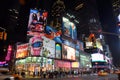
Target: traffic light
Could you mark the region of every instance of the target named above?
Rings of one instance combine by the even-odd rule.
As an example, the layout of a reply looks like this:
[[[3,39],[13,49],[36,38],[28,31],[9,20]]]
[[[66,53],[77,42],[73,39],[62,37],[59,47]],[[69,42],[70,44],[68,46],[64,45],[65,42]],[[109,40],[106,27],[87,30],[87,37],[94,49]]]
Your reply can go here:
[[[3,39],[6,40],[7,38],[7,34],[8,33],[4,32],[4,36]]]
[[[3,32],[0,32],[0,40],[4,39],[3,38]]]

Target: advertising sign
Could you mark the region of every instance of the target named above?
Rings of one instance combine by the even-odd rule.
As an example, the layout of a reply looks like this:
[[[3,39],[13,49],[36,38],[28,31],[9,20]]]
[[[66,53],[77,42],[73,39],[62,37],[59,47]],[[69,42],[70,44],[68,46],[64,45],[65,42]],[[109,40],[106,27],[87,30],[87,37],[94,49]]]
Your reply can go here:
[[[5,58],[5,60],[9,61],[11,59],[12,53],[12,46],[10,44],[8,47],[7,54]]]
[[[81,54],[80,55],[80,67],[85,67],[83,68],[91,67],[91,59],[89,55]]]
[[[55,60],[54,61],[55,63],[55,67],[66,68],[71,68],[71,63],[67,61]]]
[[[42,11],[40,11],[36,9],[30,9],[30,13],[29,17],[28,28],[27,35],[32,35],[33,36],[40,35],[40,33],[43,34],[44,32],[45,25],[47,24],[47,20],[48,12],[44,11],[40,10]]]
[[[93,53],[95,54],[91,54],[92,62],[100,61],[101,62],[105,62],[105,60],[103,54],[97,53]]]
[[[63,44],[62,47],[62,59],[64,59],[75,60],[75,49],[73,48]]]
[[[62,18],[63,22],[63,35],[68,36],[66,37],[70,37],[74,40],[77,40],[77,30],[75,24],[73,23],[68,19],[64,17]]]
[[[72,68],[79,68],[79,62],[72,62]]]
[[[32,37],[32,39],[31,37],[29,41],[30,45],[30,51],[31,55],[38,56],[39,56],[42,50],[41,50],[43,45],[43,41],[42,37]]]
[[[46,57],[55,58],[55,41],[49,39],[45,37],[43,37],[43,42],[42,53],[39,55]]]
[[[69,40],[63,39],[62,37],[63,43],[64,44],[71,47],[76,48],[76,45],[72,42]]]
[[[75,55],[76,57],[76,61],[79,61],[79,51],[77,49]]]
[[[16,58],[24,58],[28,56],[28,43],[24,44],[18,45],[17,46]]]
[[[62,48],[61,44],[57,43],[56,44],[55,46],[56,48],[55,52],[56,50],[56,57],[54,58],[61,59],[62,52]]]
[[[83,42],[77,40],[76,49],[80,51],[84,51]]]
[[[61,34],[62,34],[61,30],[58,30],[58,31],[53,28],[50,26],[46,26],[45,31],[45,36],[48,38],[53,40],[58,43],[62,43]]]

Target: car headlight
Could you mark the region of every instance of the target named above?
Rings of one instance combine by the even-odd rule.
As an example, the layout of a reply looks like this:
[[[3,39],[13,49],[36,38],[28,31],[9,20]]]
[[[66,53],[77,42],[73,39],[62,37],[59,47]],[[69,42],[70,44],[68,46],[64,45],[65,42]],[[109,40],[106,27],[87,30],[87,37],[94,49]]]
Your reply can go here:
[[[14,80],[14,77],[12,76],[11,75],[10,80]]]

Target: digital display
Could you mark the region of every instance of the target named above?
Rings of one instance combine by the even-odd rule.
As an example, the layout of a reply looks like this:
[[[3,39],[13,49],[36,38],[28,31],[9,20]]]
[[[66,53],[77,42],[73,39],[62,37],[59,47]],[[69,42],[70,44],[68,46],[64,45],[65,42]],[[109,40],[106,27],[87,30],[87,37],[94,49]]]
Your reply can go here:
[[[29,17],[28,28],[27,35],[38,36],[41,34],[39,33],[43,34],[44,32],[45,25],[47,24],[47,20],[48,12],[41,10],[40,11],[36,9],[30,9],[30,13]]]
[[[72,62],[72,68],[79,68],[79,62]]]
[[[64,44],[71,47],[76,48],[76,45],[72,42],[69,40],[63,39],[62,37],[63,43]]]
[[[105,60],[103,54],[97,53],[93,53],[95,54],[91,54],[92,60],[92,62],[97,62],[95,61],[104,62]]]
[[[24,44],[18,45],[17,46],[16,58],[24,58],[28,56],[28,43]]]
[[[68,36],[66,37],[70,37],[74,40],[77,40],[77,30],[75,24],[68,19],[64,17],[62,19],[63,23],[62,28],[63,26],[63,35]]]
[[[52,40],[45,37],[43,37],[43,44],[41,56],[53,58],[55,58],[55,41]]]
[[[63,44],[62,47],[62,59],[64,59],[75,60],[75,49],[73,48]]]
[[[62,49],[62,48],[61,44],[56,43],[56,57],[55,58],[61,59]]]
[[[83,42],[77,41],[76,48],[77,50],[84,51],[83,44]]]
[[[62,34],[61,30],[58,30],[58,31],[53,28],[50,26],[46,26],[45,31],[45,37],[46,37],[53,40],[58,43],[62,43],[61,34]]]
[[[30,51],[31,55],[38,56],[40,55],[43,44],[43,40],[42,37],[31,37],[29,41],[30,45]]]
[[[71,63],[66,61],[56,60],[53,62],[55,63],[55,67],[66,68],[71,68]]]
[[[79,61],[79,51],[77,49],[75,55],[76,57],[76,61]]]
[[[87,67],[85,68],[90,67],[91,67],[91,60],[90,55],[87,55],[83,53],[81,53],[80,56],[80,67]]]

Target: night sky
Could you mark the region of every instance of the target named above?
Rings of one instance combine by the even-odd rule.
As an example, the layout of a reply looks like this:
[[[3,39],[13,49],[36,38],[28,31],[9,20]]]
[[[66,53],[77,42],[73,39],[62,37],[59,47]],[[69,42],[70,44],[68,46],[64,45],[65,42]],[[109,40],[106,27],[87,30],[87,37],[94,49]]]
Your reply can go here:
[[[48,11],[50,9],[51,5],[47,5],[50,3],[48,2],[52,3],[56,0],[47,0],[41,1],[41,3],[40,4],[33,2],[36,0],[30,0],[30,2],[25,5],[24,6],[19,4],[20,5],[16,5],[18,4],[18,1],[14,0],[10,1],[12,0],[0,0],[0,26],[3,26],[4,28],[8,28],[6,24],[8,19],[7,18],[8,13],[7,10],[16,6],[21,9],[20,15],[21,15],[23,16],[19,18],[21,19],[17,21],[22,21],[20,25],[17,25],[19,26],[15,28],[14,27],[12,32],[9,32],[9,29],[8,32],[11,33],[12,37],[9,37],[10,41],[12,41],[16,38],[19,41],[24,41],[25,37],[26,39],[25,33],[26,35],[26,32],[24,28],[24,27],[28,28],[25,26],[27,26],[29,14],[29,8],[30,8],[36,5],[39,5],[39,7],[44,8]],[[100,19],[103,29],[103,31],[107,32],[116,33],[117,33],[117,30],[115,22],[115,18],[113,17],[112,6],[110,0],[97,0],[98,7],[98,11],[99,13]],[[120,64],[120,41],[117,36],[109,35],[107,35],[105,34],[106,43],[110,46],[110,50],[112,54],[114,63],[119,64]],[[66,0],[65,0],[66,8],[72,9],[72,6],[75,6],[73,5],[81,0]],[[2,48],[3,42],[0,41],[0,52],[2,52],[1,50]],[[0,53],[0,54],[0,58],[2,56],[3,58],[4,54]],[[43,3],[46,3],[46,5],[43,5]],[[23,37],[24,38],[19,38],[19,37]],[[70,3],[71,4],[68,4],[66,3]],[[33,3],[32,4],[32,5],[29,4]],[[22,27],[22,28],[20,27],[21,25]],[[17,33],[17,34],[14,33],[18,32]],[[3,43],[5,44],[6,44],[8,43]],[[92,1],[94,0],[90,0]],[[69,2],[71,1],[71,3]],[[14,6],[13,5],[14,3]],[[17,31],[14,31],[15,30]]]

